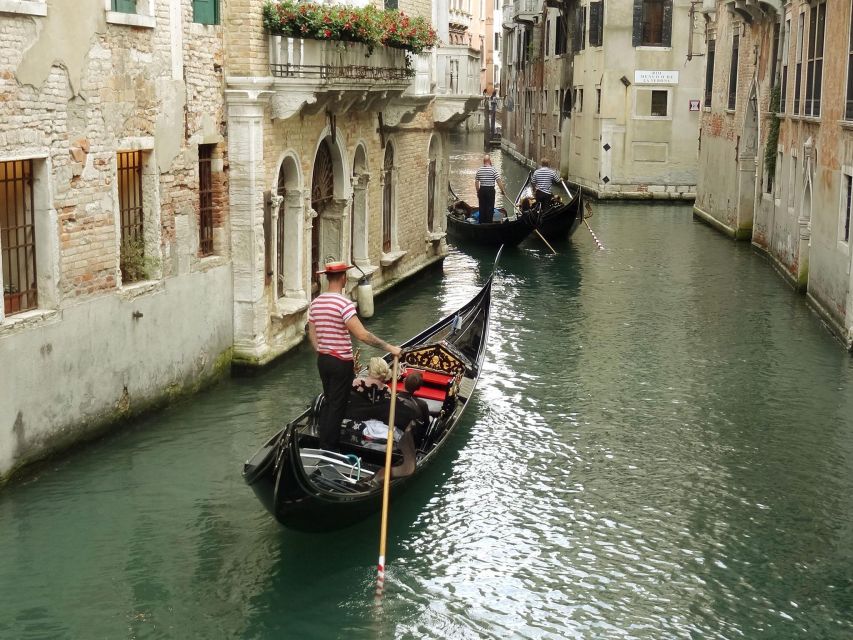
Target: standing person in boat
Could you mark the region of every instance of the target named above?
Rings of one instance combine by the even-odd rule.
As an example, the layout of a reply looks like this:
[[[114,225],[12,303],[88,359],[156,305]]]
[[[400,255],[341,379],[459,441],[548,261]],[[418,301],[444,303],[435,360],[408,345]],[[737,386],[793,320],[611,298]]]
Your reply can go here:
[[[317,272],[328,277],[328,290],[313,300],[309,306],[308,331],[310,341],[318,355],[317,364],[325,398],[325,402],[319,417],[320,449],[336,450],[340,429],[347,407],[354,378],[353,355],[351,336],[365,343],[399,356],[401,349],[385,342],[366,330],[358,318],[354,304],[343,295],[347,271],[351,266],[344,262],[326,263],[324,270]]]
[[[540,167],[533,172],[532,178],[535,188],[535,196],[536,202],[547,207],[550,204],[553,197],[552,189],[554,184],[560,184],[561,178],[559,174],[550,166],[550,162],[546,157],[540,160]]]
[[[506,197],[504,184],[498,173],[492,165],[490,156],[486,153],[483,158],[483,166],[478,169],[475,178],[475,187],[477,192],[479,207],[479,224],[492,223],[495,201],[495,185],[499,187],[502,194]]]

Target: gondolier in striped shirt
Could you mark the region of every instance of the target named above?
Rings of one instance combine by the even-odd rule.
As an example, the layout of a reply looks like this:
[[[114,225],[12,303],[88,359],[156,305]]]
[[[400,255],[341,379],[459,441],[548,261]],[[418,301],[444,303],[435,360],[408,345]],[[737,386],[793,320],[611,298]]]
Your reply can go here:
[[[499,187],[503,195],[506,196],[504,188],[504,184],[498,173],[492,165],[490,156],[487,153],[483,158],[483,166],[478,169],[475,178],[475,187],[477,192],[479,207],[479,223],[491,223],[493,219],[495,200],[495,185]]]
[[[351,335],[363,342],[389,352],[393,355],[400,355],[400,347],[388,344],[367,331],[358,318],[354,304],[343,295],[347,270],[352,267],[344,262],[326,263],[324,270],[317,272],[328,277],[328,290],[313,300],[309,307],[309,338],[317,354],[317,365],[322,384],[325,401],[319,417],[320,449],[336,451],[341,424],[347,409],[352,383],[355,378]]]
[[[545,206],[549,205],[553,197],[552,189],[554,184],[559,184],[561,181],[561,177],[555,170],[550,167],[550,162],[547,158],[543,158],[540,162],[540,167],[533,172],[532,179],[535,189],[535,198],[538,203]]]

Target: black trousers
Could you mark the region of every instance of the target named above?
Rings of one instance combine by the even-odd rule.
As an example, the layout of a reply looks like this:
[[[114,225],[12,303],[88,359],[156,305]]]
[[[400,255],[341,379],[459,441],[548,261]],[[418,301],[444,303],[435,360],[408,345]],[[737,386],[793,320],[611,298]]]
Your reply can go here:
[[[495,199],[495,187],[481,186],[477,193],[479,205],[479,223],[491,223],[493,219]]]
[[[320,448],[335,451],[337,447],[341,425],[345,415],[355,374],[352,361],[343,360],[327,354],[318,354],[317,364],[325,398],[325,402],[320,411],[319,422],[319,428]]]
[[[550,204],[554,194],[544,192],[543,190],[536,189],[535,194],[535,198],[538,203],[547,206]]]

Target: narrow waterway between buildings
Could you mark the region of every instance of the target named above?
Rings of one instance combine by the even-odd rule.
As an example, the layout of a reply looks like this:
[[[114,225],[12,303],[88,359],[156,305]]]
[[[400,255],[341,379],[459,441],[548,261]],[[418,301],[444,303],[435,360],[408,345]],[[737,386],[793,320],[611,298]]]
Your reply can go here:
[[[391,510],[386,599],[381,612],[372,605],[379,518],[336,533],[308,535],[285,530],[272,520],[240,478],[241,464],[279,425],[303,409],[320,387],[312,355],[305,346],[258,375],[228,380],[43,469],[36,478],[0,492],[0,638],[797,638],[851,638],[853,626],[853,360],[760,256],[692,219],[689,206],[598,204],[590,223],[607,249],[599,251],[584,226],[552,256],[533,238],[503,255],[496,284],[493,327],[486,365],[474,404],[444,455]],[[399,342],[469,299],[490,271],[494,252],[455,246],[444,263],[379,299],[370,330]],[[482,138],[474,135],[454,141],[452,181],[458,194],[471,198]],[[514,194],[527,171],[504,155],[500,165]]]

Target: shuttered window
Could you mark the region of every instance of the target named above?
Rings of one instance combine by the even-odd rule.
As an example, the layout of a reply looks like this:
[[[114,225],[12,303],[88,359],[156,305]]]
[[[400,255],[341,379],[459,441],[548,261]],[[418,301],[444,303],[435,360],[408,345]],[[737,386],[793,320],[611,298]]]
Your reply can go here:
[[[672,8],[672,0],[634,0],[633,13],[633,46],[671,46]]]
[[[556,21],[555,42],[555,55],[564,55],[566,52],[567,37],[566,30],[566,21],[562,16],[558,16]]]
[[[135,14],[137,12],[136,5],[136,0],[112,0],[112,10],[116,12],[127,13]]]
[[[706,60],[706,75],[705,82],[704,107],[710,107],[712,102],[713,78],[714,73],[715,51],[715,40],[710,40],[707,45]]]
[[[579,52],[585,48],[586,13],[586,6],[580,6],[576,12],[576,20],[574,38],[574,51]]]
[[[853,7],[851,7],[850,26],[849,42],[848,46],[847,75],[847,90],[846,97],[845,120],[853,120]]]
[[[193,22],[202,24],[213,25],[219,24],[219,0],[193,0]]]
[[[727,109],[734,110],[736,105],[736,101],[738,77],[739,40],[739,35],[734,35],[732,43],[732,54],[730,68],[730,72]]]
[[[787,97],[788,79],[789,55],[790,39],[791,21],[787,20],[785,24],[785,30],[783,42],[782,56],[780,102],[779,113],[785,113],[787,109]]]
[[[595,47],[603,45],[603,35],[604,1],[590,3],[589,8],[589,45]]]

